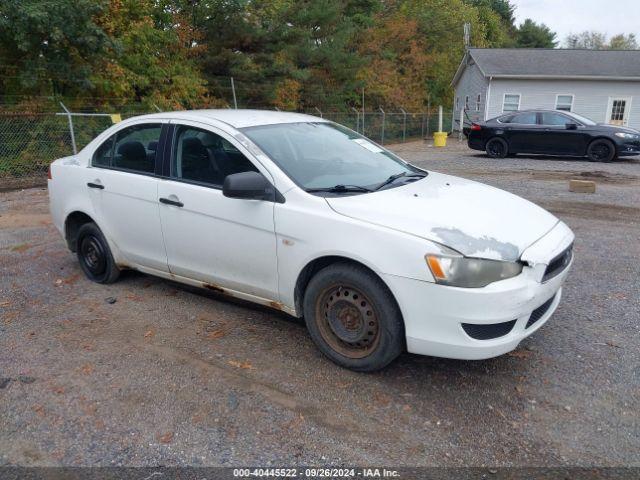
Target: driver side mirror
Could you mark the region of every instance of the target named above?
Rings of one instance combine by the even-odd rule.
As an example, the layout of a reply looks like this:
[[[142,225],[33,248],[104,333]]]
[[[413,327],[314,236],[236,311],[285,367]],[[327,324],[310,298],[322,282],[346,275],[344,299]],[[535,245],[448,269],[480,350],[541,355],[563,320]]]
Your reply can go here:
[[[573,123],[566,123],[565,126],[567,130],[577,130],[578,126],[577,124]]]
[[[225,178],[222,191],[225,197],[241,199],[248,199],[274,201],[279,201],[278,197],[282,197],[265,177],[261,173],[253,171],[248,171],[229,175]]]

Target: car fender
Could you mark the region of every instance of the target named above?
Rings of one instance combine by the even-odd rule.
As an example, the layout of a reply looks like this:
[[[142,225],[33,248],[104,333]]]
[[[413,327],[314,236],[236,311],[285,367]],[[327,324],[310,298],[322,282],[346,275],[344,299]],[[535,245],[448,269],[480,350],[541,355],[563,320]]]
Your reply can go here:
[[[442,252],[442,248],[434,242],[400,231],[344,216],[332,210],[322,197],[313,196],[298,189],[287,192],[287,202],[276,206],[275,215],[280,302],[295,310],[295,290],[299,276],[311,262],[326,257],[340,257],[360,263],[373,271],[382,279],[382,275],[395,275],[434,283],[434,279],[425,261],[425,254]]]

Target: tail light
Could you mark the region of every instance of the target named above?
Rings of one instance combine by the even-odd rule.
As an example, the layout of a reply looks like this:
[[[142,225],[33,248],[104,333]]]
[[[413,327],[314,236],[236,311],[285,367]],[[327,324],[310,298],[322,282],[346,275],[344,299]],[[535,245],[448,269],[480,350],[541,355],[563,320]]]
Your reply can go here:
[[[479,124],[473,123],[471,126],[470,130],[473,131],[480,131],[482,127]]]
[[[51,163],[48,167],[48,171],[47,178],[50,180],[52,180],[52,174]]]

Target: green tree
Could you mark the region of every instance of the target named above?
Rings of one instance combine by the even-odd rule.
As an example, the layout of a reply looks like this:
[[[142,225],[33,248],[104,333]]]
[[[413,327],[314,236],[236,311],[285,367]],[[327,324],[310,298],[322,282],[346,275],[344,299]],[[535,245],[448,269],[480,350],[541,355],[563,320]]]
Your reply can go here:
[[[515,46],[521,48],[554,48],[557,46],[556,33],[552,31],[544,23],[538,24],[530,19],[526,19],[518,28],[516,32],[516,39]]]
[[[0,4],[0,62],[2,66],[0,83],[4,92],[14,91],[20,93],[43,94],[68,94],[92,87],[89,79],[93,71],[93,62],[104,53],[110,41],[104,31],[94,22],[94,18],[105,11],[105,2],[92,0],[3,0]]]

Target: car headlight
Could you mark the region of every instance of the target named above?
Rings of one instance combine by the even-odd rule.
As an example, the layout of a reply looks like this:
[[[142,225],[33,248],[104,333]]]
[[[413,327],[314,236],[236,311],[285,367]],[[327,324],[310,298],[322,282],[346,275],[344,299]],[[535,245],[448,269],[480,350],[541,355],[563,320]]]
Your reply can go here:
[[[620,138],[632,140],[640,140],[640,135],[630,133],[620,132],[616,132],[614,135]]]
[[[437,283],[451,286],[471,288],[480,288],[497,281],[515,277],[522,272],[523,264],[518,262],[501,261],[484,259],[470,258],[461,256],[426,254],[425,259]]]

